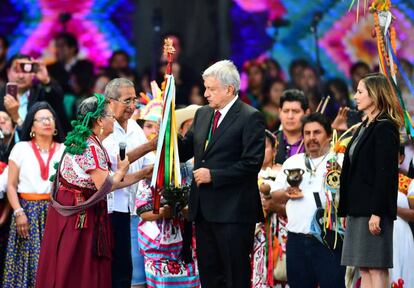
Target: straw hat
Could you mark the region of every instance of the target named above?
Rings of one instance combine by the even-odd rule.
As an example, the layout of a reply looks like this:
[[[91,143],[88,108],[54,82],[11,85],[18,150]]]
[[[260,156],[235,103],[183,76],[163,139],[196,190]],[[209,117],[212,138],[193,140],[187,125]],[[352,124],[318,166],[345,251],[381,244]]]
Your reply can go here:
[[[196,111],[203,106],[193,104],[181,109],[177,109],[176,111],[177,129],[181,128],[181,125],[186,121],[194,118]]]

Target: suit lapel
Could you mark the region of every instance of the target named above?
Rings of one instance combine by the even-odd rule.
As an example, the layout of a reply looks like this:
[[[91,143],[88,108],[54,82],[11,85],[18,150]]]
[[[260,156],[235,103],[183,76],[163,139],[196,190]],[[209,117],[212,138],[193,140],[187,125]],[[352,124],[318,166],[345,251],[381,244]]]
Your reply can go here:
[[[198,129],[199,129],[200,136],[203,144],[200,147],[202,151],[200,152],[204,152],[205,148],[205,144],[208,138],[208,135],[212,121],[212,120],[214,113],[214,109],[211,108],[206,111],[205,116],[201,117],[200,118],[201,122],[197,128]]]
[[[224,118],[220,124],[217,128],[215,132],[212,136],[205,151],[204,152],[204,156],[208,153],[221,136],[235,121],[237,117],[241,107],[241,101],[242,100],[238,99],[236,101],[227,113]]]
[[[366,128],[363,134],[356,145],[353,152],[351,163],[351,168],[353,164],[354,163],[355,163],[354,159],[357,159],[359,153],[364,143],[372,132],[375,125],[376,125],[377,121],[374,121],[373,123]],[[360,125],[365,125],[365,123],[364,123]],[[349,143],[350,146],[353,143]],[[359,132],[360,134],[360,131]]]

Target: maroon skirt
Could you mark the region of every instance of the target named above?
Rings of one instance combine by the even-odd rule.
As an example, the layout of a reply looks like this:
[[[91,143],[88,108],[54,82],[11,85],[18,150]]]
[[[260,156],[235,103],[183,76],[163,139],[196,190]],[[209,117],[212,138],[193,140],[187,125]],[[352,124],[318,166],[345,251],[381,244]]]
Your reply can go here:
[[[111,271],[112,233],[108,215],[106,201],[102,200],[96,205],[87,209],[83,212],[70,216],[63,216],[56,211],[52,206],[49,207],[44,234],[41,247],[36,282],[36,287],[41,288],[49,287],[72,288],[111,288]],[[61,178],[61,185],[59,188],[56,199],[60,204],[70,206],[76,205],[80,201],[87,199],[97,191],[87,189],[83,189],[68,183]],[[107,241],[98,241],[98,239],[103,239]],[[107,243],[102,246],[103,242]],[[105,253],[101,252],[106,249]]]

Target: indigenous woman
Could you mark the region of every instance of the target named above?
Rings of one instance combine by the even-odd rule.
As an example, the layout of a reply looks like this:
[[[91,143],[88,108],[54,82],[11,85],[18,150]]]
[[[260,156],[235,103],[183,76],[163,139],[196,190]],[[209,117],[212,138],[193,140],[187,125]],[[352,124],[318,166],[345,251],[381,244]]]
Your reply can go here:
[[[403,280],[404,287],[414,287],[414,275],[413,271],[414,263],[414,241],[412,232],[409,225],[409,222],[414,222],[414,181],[401,173],[399,175],[398,195],[397,208],[397,219],[394,224],[393,243],[393,263],[394,267],[390,270],[390,281],[393,285],[395,283],[397,288],[402,286],[400,284]],[[404,159],[404,146],[400,146],[400,163],[402,163]]]
[[[86,99],[80,104],[78,112],[78,120],[72,122],[74,129],[68,135],[65,142],[66,149],[58,168],[53,186],[52,202],[46,224],[35,287],[84,288],[111,287],[111,270],[112,234],[107,212],[106,194],[115,189],[131,185],[150,173],[152,169],[139,171],[130,175],[126,175],[129,165],[128,158],[118,161],[118,170],[113,173],[109,171],[110,164],[107,152],[102,145],[102,141],[113,131],[114,117],[103,95],[95,93],[95,96]]]
[[[190,251],[187,259],[183,253],[183,249],[188,248],[185,244],[184,235],[184,228],[185,222],[184,215],[187,208],[183,209],[178,215],[172,215],[170,207],[167,204],[160,208],[160,214],[154,214],[152,205],[153,197],[147,180],[140,181],[136,197],[136,201],[137,213],[142,219],[138,226],[138,236],[139,246],[144,257],[146,280],[148,288],[157,287],[184,287],[188,288],[193,287],[200,287],[198,272],[195,260],[195,256]],[[158,124],[155,120],[161,118],[161,111],[154,110],[149,113],[144,113],[143,117],[144,121],[143,126],[143,130],[147,137],[152,137],[158,133]],[[161,204],[166,203],[162,197]],[[146,105],[149,107],[151,102],[157,100],[153,100]],[[191,234],[189,242],[191,242]]]
[[[287,85],[282,79],[278,78],[273,78],[268,81],[265,87],[264,97],[262,111],[265,117],[267,129],[271,131],[275,131],[279,129],[280,123],[279,115],[280,105],[280,99]]]
[[[387,287],[389,282],[387,269],[393,267],[393,226],[397,213],[398,175],[398,160],[399,138],[398,128],[403,124],[398,109],[397,99],[387,78],[381,74],[369,74],[361,79],[354,97],[358,110],[363,111],[367,118],[358,129],[354,135],[346,150],[341,176],[340,197],[338,211],[340,216],[346,216],[346,229],[342,254],[342,265],[353,266],[360,268],[362,287],[367,288],[373,287],[378,288]]]
[[[261,193],[263,208],[266,214],[265,223],[258,223],[256,226],[252,259],[252,281],[251,288],[285,287],[286,283],[286,266],[285,257],[287,234],[286,226],[287,218],[275,213],[276,209],[270,195],[270,185],[275,180],[276,176],[279,171],[278,167],[274,163],[274,156],[276,153],[276,138],[269,130],[265,130],[265,155],[261,171],[259,173],[259,184]]]
[[[137,194],[137,212],[142,219],[138,227],[138,238],[141,251],[144,255],[147,287],[151,288],[160,287],[200,287],[198,272],[193,255],[190,255],[190,259],[185,261],[182,253],[183,249],[183,226],[184,220],[182,214],[176,215],[172,215],[172,211],[168,205],[161,206],[159,214],[152,213],[152,204],[153,198],[148,182],[142,182]],[[163,198],[160,202],[163,203]]]
[[[54,173],[53,165],[60,160],[65,146],[59,143],[63,141],[62,130],[56,121],[56,115],[52,107],[47,102],[39,102],[34,104],[28,112],[23,125],[21,137],[22,141],[16,144],[9,155],[8,187],[7,194],[9,202],[13,210],[13,215],[10,230],[4,272],[3,287],[34,287],[40,249],[50,197],[51,188],[49,176]]]

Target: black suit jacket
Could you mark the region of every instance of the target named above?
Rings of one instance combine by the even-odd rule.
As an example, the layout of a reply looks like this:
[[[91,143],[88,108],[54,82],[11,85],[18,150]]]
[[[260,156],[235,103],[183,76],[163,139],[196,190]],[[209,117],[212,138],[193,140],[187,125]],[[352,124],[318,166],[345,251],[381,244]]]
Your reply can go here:
[[[63,104],[63,92],[61,88],[57,82],[53,80],[47,85],[43,85],[39,83],[33,85],[30,89],[30,95],[28,101],[28,111],[33,104],[40,101],[44,101],[48,102],[55,111],[59,119],[61,125],[64,130],[65,135],[70,129],[70,124],[67,119]],[[4,87],[0,91],[0,111],[6,111],[4,105],[4,101],[5,91]]]
[[[398,188],[398,165],[399,133],[395,124],[389,119],[384,116],[378,116],[367,128],[355,147],[351,162],[349,158],[349,149],[361,129],[359,128],[349,144],[344,157],[340,185],[340,198],[338,212],[340,216],[364,216],[368,217],[374,214],[380,216],[396,217]]]
[[[221,223],[255,223],[263,220],[263,213],[258,188],[257,179],[264,157],[264,147],[265,143],[264,136],[265,123],[262,114],[257,110],[238,99],[232,106],[211,138],[206,150],[205,145],[215,110],[208,106],[204,106],[197,111],[192,125],[185,137],[179,141],[180,160],[185,161],[194,156],[194,170],[203,167],[210,169],[212,182],[208,184],[202,184],[198,188],[193,177],[189,203],[189,217],[191,221],[195,219],[200,208],[203,216],[207,221]]]

